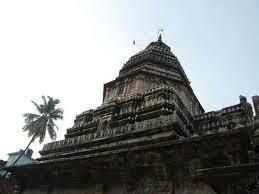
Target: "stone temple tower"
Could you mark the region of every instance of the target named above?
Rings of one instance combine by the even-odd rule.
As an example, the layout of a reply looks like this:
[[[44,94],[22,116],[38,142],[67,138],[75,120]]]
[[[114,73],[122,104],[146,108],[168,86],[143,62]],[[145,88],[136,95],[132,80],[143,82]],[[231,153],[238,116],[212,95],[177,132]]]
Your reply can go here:
[[[20,192],[26,194],[74,194],[184,194],[188,193],[197,194],[243,194],[258,191],[256,185],[258,178],[256,171],[259,167],[256,161],[252,143],[253,129],[253,116],[252,107],[244,96],[240,96],[240,103],[215,111],[205,112],[192,89],[189,81],[178,59],[171,51],[170,47],[163,42],[160,34],[157,41],[151,42],[147,47],[130,58],[123,66],[119,73],[118,77],[104,85],[103,98],[103,103],[95,109],[85,111],[77,115],[71,128],[67,129],[65,139],[46,144],[40,152],[41,156],[35,163],[18,167],[13,166],[6,169],[12,172],[17,183],[21,188]]]
[[[104,103],[108,103],[114,99],[128,96],[137,94],[141,94],[151,89],[161,86],[167,86],[173,88],[179,97],[180,97],[190,114],[195,115],[203,113],[204,111],[198,100],[194,94],[189,81],[180,63],[175,55],[171,51],[170,47],[163,43],[161,35],[160,35],[157,41],[150,43],[146,48],[130,58],[122,68],[120,71],[119,76],[114,80],[104,85]]]

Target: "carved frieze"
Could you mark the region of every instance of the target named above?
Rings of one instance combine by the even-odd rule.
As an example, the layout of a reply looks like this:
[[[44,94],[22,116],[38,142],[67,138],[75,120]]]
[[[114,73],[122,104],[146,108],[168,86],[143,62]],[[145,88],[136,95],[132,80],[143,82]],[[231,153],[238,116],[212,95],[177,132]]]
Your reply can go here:
[[[195,129],[197,133],[202,134],[206,133],[206,131],[211,130],[209,131],[219,132],[223,129],[228,130],[233,130],[240,127],[249,126],[252,119],[252,109],[251,105],[246,102],[239,102],[241,103],[228,107],[226,107],[218,111],[215,111],[209,112],[195,116]]]
[[[41,152],[42,155],[46,154],[55,150],[65,150],[70,147],[71,148],[75,149],[79,146],[85,144],[90,143],[93,141],[98,141],[103,139],[104,138],[114,137],[115,136],[128,135],[131,133],[137,133],[143,131],[147,131],[153,129],[157,129],[168,126],[171,126],[177,123],[180,128],[176,129],[178,130],[185,125],[180,122],[180,118],[176,115],[172,114],[172,115],[163,116],[158,118],[151,119],[143,121],[125,125],[118,127],[112,128],[108,128],[104,130],[89,134],[85,135],[77,136],[63,140],[58,141],[51,143],[45,144]]]

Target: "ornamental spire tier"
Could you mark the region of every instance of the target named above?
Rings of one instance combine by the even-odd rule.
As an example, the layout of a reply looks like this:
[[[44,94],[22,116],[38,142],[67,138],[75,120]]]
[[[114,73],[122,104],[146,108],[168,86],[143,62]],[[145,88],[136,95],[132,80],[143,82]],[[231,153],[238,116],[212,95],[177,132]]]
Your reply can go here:
[[[104,90],[103,103],[106,104],[115,100],[119,98],[125,97],[133,95],[141,94],[147,91],[160,86],[167,86],[173,88],[184,104],[190,113],[190,114],[195,115],[203,113],[204,111],[201,105],[195,95],[190,85],[190,83],[178,59],[172,52],[169,46],[164,43],[160,33],[158,40],[149,44],[145,49],[132,56],[124,65],[120,71],[118,77],[114,80],[104,85]]]

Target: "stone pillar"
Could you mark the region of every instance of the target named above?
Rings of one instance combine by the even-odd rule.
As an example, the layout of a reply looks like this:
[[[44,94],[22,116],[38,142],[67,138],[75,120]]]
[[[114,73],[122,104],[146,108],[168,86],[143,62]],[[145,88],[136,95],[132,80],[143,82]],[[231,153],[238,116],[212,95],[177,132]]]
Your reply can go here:
[[[155,182],[155,186],[156,194],[171,194],[173,189],[172,188],[172,182],[169,180],[168,173],[166,166],[163,162],[161,166],[159,165],[154,168],[154,173],[156,181]]]
[[[40,178],[40,184],[39,188],[40,190],[40,194],[48,194],[49,186],[49,185],[46,175],[44,174],[45,175],[41,175]]]

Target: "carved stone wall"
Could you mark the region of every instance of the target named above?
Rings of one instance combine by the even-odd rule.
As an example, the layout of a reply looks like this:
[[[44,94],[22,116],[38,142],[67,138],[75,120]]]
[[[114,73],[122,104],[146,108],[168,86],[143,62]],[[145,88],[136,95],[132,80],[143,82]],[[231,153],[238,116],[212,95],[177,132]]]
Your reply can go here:
[[[252,98],[255,111],[255,115],[258,120],[259,118],[259,96],[253,96]]]
[[[191,88],[184,85],[173,80],[167,79],[152,75],[146,75],[138,74],[134,76],[136,77],[126,78],[125,78],[121,80],[115,81],[111,84],[108,85],[104,87],[104,97],[103,104],[106,104],[119,98],[137,94],[142,94],[151,89],[154,88],[165,85],[174,88],[177,94],[181,99],[189,112],[193,115],[197,115],[203,113],[203,110],[200,105],[199,102],[193,93]]]
[[[107,184],[103,190],[101,185],[101,190],[99,184],[94,184],[79,188],[75,187],[63,188],[55,188],[50,191],[39,191],[38,188],[25,190],[22,194],[173,194],[217,194],[210,186],[203,183],[185,183],[180,185],[174,186],[171,181],[167,182],[166,181],[158,183],[153,181],[151,177],[146,177],[140,180],[139,184],[135,190],[128,191],[127,189],[128,185],[115,183],[116,184]]]
[[[38,179],[37,172],[32,176],[33,180],[31,184],[23,185],[23,194],[96,194],[176,194],[216,194],[210,186],[203,182],[195,180],[195,176],[191,174],[189,167],[196,168],[199,161],[193,160],[188,164],[183,162],[184,156],[177,158],[182,161],[182,165],[172,166],[171,162],[177,160],[176,158],[171,161],[163,152],[153,151],[143,151],[139,152],[129,152],[125,154],[86,161],[79,161],[73,164],[70,161],[51,168],[46,171],[48,173],[53,173],[54,178]],[[194,157],[191,153],[189,157]]]

